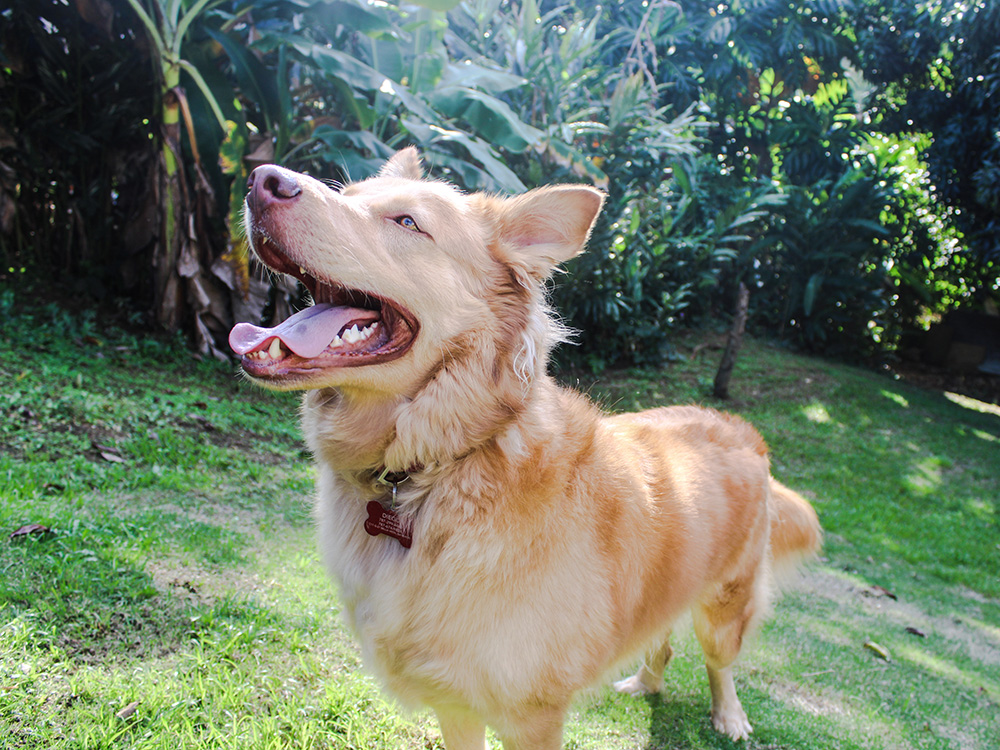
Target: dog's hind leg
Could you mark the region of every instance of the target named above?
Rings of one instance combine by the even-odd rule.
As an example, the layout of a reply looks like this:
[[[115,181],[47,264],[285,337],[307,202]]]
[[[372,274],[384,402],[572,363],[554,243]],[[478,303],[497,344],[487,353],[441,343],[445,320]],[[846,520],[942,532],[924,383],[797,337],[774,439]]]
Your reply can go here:
[[[614,683],[615,690],[636,697],[660,692],[663,687],[663,673],[673,655],[673,651],[669,643],[670,633],[668,632],[661,646],[655,651],[651,651],[646,657],[643,663],[634,675]]]
[[[735,740],[746,739],[753,730],[736,693],[731,666],[738,656],[745,634],[755,619],[766,607],[767,597],[763,571],[759,569],[755,574],[743,579],[731,581],[716,588],[710,596],[704,598],[693,607],[692,612],[695,631],[704,652],[712,700],[712,721],[717,730]]]
[[[486,732],[485,723],[475,715],[463,710],[436,708],[435,711],[447,750],[486,750]]]

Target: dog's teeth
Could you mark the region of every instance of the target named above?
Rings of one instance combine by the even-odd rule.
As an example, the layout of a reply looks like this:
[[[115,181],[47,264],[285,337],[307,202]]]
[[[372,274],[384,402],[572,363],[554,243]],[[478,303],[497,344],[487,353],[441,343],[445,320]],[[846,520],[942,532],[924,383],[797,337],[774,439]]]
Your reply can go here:
[[[268,350],[269,357],[276,359],[280,358],[281,354],[281,344],[278,338],[274,338]]]
[[[306,271],[303,266],[299,266],[299,271],[301,275],[306,275]]]
[[[371,336],[376,328],[376,323],[373,323],[368,326],[359,329],[358,324],[354,324],[351,328],[344,330],[341,335],[334,337],[333,341],[330,343],[329,348],[336,348],[345,344],[355,344],[365,340]]]

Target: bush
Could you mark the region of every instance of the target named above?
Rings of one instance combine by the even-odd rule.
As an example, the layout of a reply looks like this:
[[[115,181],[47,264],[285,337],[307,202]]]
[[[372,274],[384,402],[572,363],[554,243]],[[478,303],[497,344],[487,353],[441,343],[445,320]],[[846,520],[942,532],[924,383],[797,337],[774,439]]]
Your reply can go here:
[[[878,349],[888,303],[886,293],[888,245],[881,241],[888,234],[879,221],[888,196],[873,179],[853,169],[834,180],[824,180],[810,186],[789,188],[787,200],[769,231],[746,251],[742,261],[751,291],[751,320],[756,327],[776,333],[803,348],[839,356],[854,357],[870,355]]]

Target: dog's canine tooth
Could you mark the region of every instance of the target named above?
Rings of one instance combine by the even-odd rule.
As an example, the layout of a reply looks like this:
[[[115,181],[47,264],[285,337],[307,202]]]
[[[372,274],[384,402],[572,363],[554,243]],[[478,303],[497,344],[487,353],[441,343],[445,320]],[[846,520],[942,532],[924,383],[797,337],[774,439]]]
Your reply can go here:
[[[269,357],[276,359],[280,358],[282,349],[280,341],[278,338],[274,338],[268,350]]]

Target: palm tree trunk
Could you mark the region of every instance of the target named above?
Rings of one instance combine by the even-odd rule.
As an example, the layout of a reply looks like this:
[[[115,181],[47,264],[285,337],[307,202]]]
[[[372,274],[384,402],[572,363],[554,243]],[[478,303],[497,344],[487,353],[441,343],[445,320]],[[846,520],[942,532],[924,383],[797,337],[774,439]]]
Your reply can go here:
[[[154,275],[154,310],[157,322],[168,331],[178,331],[182,322],[183,298],[183,286],[177,271],[177,263],[180,256],[186,212],[182,182],[184,175],[176,155],[180,153],[180,106],[174,90],[179,85],[180,71],[177,66],[164,65],[164,79],[161,94],[163,139],[159,164],[160,175],[158,180],[160,192],[161,220],[160,242],[156,244],[153,261]]]

